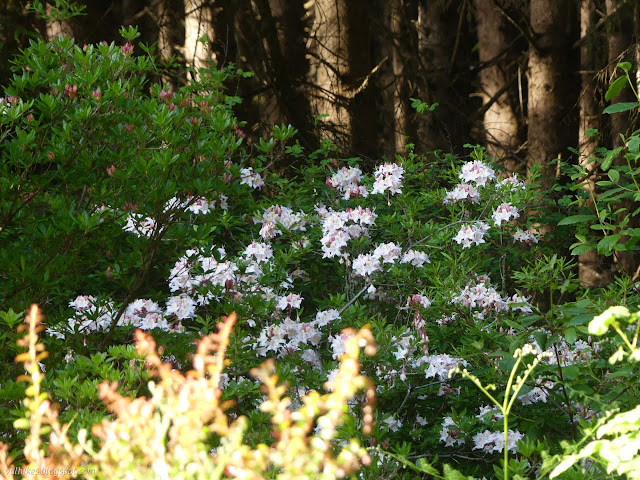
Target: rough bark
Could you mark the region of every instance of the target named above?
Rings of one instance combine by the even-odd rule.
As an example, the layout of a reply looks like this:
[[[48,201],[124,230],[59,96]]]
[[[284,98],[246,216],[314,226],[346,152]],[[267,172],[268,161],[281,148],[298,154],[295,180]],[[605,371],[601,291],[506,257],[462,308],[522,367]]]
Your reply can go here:
[[[605,0],[606,13],[610,16],[610,20],[607,24],[607,41],[609,66],[608,73],[609,82],[611,82],[619,75],[619,71],[616,67],[617,63],[626,60],[633,60],[632,43],[632,27],[628,13],[620,8],[622,2],[618,0]],[[623,112],[610,115],[611,140],[613,149],[624,144],[620,135],[624,136],[630,132],[629,128],[630,118],[629,112]],[[619,269],[633,276],[639,265],[637,256],[630,252],[616,252],[614,257]],[[625,89],[611,103],[634,101],[634,97],[629,89]],[[620,221],[637,207],[636,202],[628,201],[621,205],[626,208],[626,212],[622,212],[619,216]],[[630,219],[629,227],[638,227],[640,223],[637,217]],[[623,157],[619,157],[614,162],[619,165],[627,164]],[[626,241],[629,237],[622,237],[621,241]]]
[[[567,120],[570,108],[575,104],[571,94],[573,88],[571,76],[572,72],[571,65],[567,62],[569,42],[565,28],[569,23],[572,13],[566,0],[531,0],[530,9],[530,23],[534,37],[529,49],[528,92],[528,138],[527,166],[530,174],[536,165],[542,175],[540,182],[543,188],[549,188],[555,181],[556,166],[550,164],[554,160],[566,154],[567,147],[575,143]]]
[[[392,67],[392,76],[389,86],[391,90],[393,125],[393,142],[392,149],[394,153],[403,153],[405,148],[406,142],[405,138],[408,133],[408,120],[409,106],[408,102],[409,96],[405,74],[405,61],[403,57],[407,52],[402,50],[406,47],[405,37],[406,25],[405,5],[403,0],[392,0],[389,4],[390,8],[389,17],[389,25],[391,36],[391,47],[390,51]]]
[[[210,47],[211,43],[215,41],[215,32],[213,28],[213,12],[209,3],[205,0],[184,0],[184,21],[185,27],[184,50],[184,56],[187,66],[197,70],[201,68],[210,68],[210,61],[217,63],[214,53]]]
[[[596,154],[597,142],[595,136],[589,136],[587,131],[601,128],[600,122],[601,112],[596,97],[596,84],[595,79],[596,71],[594,45],[593,38],[587,38],[594,35],[595,17],[595,0],[581,0],[580,9],[580,56],[581,90],[579,101],[579,128],[578,133],[580,157],[579,161],[586,174],[586,182],[583,188],[588,196],[585,205],[593,205],[593,199],[596,193],[595,176],[595,168],[596,164],[593,160]],[[594,250],[579,255],[579,278],[583,285],[592,287],[605,285],[611,282],[612,272],[604,256],[598,254]]]
[[[303,93],[302,84],[306,74],[303,36],[304,32],[303,25],[304,10],[299,2],[288,0],[254,0],[256,24],[256,30],[263,39],[265,80],[272,89],[270,124],[284,122],[293,125],[299,132],[298,138],[305,147],[312,150],[320,146],[315,136],[310,103]]]
[[[418,139],[424,151],[429,151],[437,149],[447,149],[450,141],[442,127],[446,122],[447,113],[445,105],[447,94],[445,86],[449,84],[448,71],[451,47],[450,30],[444,15],[443,8],[439,3],[428,0],[421,0],[418,5],[417,33],[418,41],[418,54],[421,72],[423,79],[418,89],[420,99],[430,104],[439,103],[439,107],[434,112],[426,112],[417,117],[418,127]]]
[[[508,69],[505,52],[509,39],[506,32],[506,23],[496,6],[493,0],[475,0],[475,7],[478,37],[478,53],[481,66],[480,77],[481,96],[485,106],[490,105],[485,111],[483,121],[487,150],[488,154],[492,156],[504,166],[506,170],[512,172],[518,168],[518,161],[511,155],[521,143],[519,136],[519,126],[514,107],[508,92]]]
[[[349,135],[349,117],[347,107],[347,100],[344,94],[345,88],[344,79],[349,67],[347,27],[347,0],[315,0],[313,8],[313,22],[309,45],[311,61],[310,79],[314,86],[314,91],[311,98],[315,115],[328,115],[321,123],[332,139],[343,142],[345,137]]]

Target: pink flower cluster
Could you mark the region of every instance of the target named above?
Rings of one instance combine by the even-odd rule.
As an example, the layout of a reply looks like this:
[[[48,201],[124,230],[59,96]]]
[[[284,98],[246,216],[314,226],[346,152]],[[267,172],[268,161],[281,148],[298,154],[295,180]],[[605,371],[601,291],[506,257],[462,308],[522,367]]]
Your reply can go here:
[[[264,181],[260,175],[260,174],[253,172],[253,167],[247,167],[249,168],[244,168],[240,170],[241,178],[240,184],[245,184],[249,186],[254,189],[259,189],[264,185]]]
[[[337,256],[344,256],[345,254],[342,249],[347,246],[348,241],[358,237],[369,235],[368,227],[374,225],[377,216],[372,210],[358,206],[357,208],[344,211],[338,211],[328,210],[321,205],[315,208],[322,219],[322,231],[323,235],[321,241],[323,254],[323,258],[331,258]]]
[[[518,209],[509,203],[502,203],[493,211],[492,217],[496,226],[500,226],[503,222],[507,222],[511,220],[519,217]]]
[[[368,196],[368,192],[366,186],[358,184],[362,179],[362,171],[356,167],[343,167],[326,180],[326,184],[331,187],[336,189],[343,194],[343,199],[347,200],[351,198]]]
[[[388,191],[392,195],[402,192],[402,183],[404,172],[403,166],[391,163],[386,163],[377,167],[377,168],[374,174],[375,180],[371,194],[382,193]]]
[[[478,190],[474,185],[466,183],[456,185],[453,190],[447,192],[443,201],[444,204],[451,204],[456,203],[462,201],[469,201],[475,203],[479,203],[480,195]]]
[[[475,182],[477,186],[486,186],[487,181],[495,179],[495,171],[487,165],[477,160],[472,162],[468,162],[464,164],[458,177],[465,183]]]
[[[456,236],[452,239],[457,243],[463,246],[463,248],[469,248],[473,242],[477,245],[485,242],[483,237],[489,229],[489,226],[482,222],[478,222],[473,225],[463,225]]]

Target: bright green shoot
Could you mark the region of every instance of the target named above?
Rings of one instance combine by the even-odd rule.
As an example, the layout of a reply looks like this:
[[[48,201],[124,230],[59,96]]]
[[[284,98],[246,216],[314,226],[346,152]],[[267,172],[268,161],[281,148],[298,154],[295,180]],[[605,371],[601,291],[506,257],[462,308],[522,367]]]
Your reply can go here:
[[[503,425],[504,445],[503,452],[504,456],[503,461],[503,480],[509,480],[509,450],[508,446],[509,416],[514,403],[530,374],[543,358],[550,356],[548,352],[538,352],[531,344],[527,344],[520,348],[516,349],[513,356],[516,360],[509,377],[502,402],[489,392],[497,389],[496,385],[492,384],[486,386],[482,385],[480,379],[467,371],[467,369],[454,368],[449,373],[449,378],[455,374],[461,374],[464,378],[468,378],[496,405],[503,415]],[[535,356],[534,360],[527,366],[522,375],[516,376],[519,368],[524,359],[530,354]]]

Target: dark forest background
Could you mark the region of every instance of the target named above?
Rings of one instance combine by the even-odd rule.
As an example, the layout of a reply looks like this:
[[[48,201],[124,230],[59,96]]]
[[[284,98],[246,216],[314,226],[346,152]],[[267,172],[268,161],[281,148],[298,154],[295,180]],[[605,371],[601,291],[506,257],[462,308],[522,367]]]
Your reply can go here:
[[[10,74],[9,59],[33,37],[73,36],[78,43],[123,42],[117,33],[121,25],[139,25],[142,41],[156,45],[159,59],[168,64],[201,67],[211,62],[219,68],[234,67],[255,75],[233,79],[227,87],[244,101],[237,109],[238,117],[246,121],[247,142],[269,133],[273,124],[292,124],[299,132],[297,137],[304,148],[316,149],[325,137],[334,141],[345,158],[359,156],[371,164],[405,150],[406,144],[414,144],[416,154],[440,150],[462,154],[464,144],[482,144],[505,169],[526,175],[536,165],[543,170],[543,187],[562,181],[557,159],[584,166],[595,179],[598,174],[592,159],[598,147],[612,148],[624,142],[621,137],[637,129],[637,115],[631,112],[602,116],[608,85],[623,72],[615,64],[625,60],[636,66],[640,59],[640,2],[636,0],[131,0],[86,0],[77,3],[85,6],[84,15],[66,19],[56,19],[56,2],[43,3],[48,19],[39,18],[27,2],[8,0],[0,5],[0,84],[6,84]],[[420,114],[411,106],[413,98],[438,107]],[[190,81],[175,70],[165,79],[175,85]],[[630,102],[629,88],[613,101]],[[640,76],[634,66],[634,80],[640,85]],[[588,134],[597,128],[601,135]]]

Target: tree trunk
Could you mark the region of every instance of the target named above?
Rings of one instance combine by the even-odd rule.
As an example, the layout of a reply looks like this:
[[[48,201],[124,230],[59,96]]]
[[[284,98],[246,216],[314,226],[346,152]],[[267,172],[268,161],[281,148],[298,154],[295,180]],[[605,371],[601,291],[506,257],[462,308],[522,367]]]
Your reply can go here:
[[[409,96],[405,74],[405,59],[402,57],[408,53],[402,49],[406,47],[406,42],[404,41],[406,28],[406,18],[404,0],[394,0],[390,1],[389,24],[391,35],[391,46],[390,53],[392,61],[392,78],[388,85],[391,90],[393,127],[393,137],[392,148],[394,153],[404,153],[406,142],[405,137],[409,133],[407,124],[409,111]]]
[[[442,8],[439,3],[429,0],[421,0],[418,5],[417,33],[418,39],[418,55],[422,79],[418,95],[421,100],[431,104],[438,102],[439,106],[434,112],[426,112],[416,118],[418,125],[417,135],[423,151],[429,151],[437,149],[447,149],[449,145],[448,139],[442,126],[441,117],[447,118],[444,104],[446,100],[448,80],[448,73],[450,42],[447,33],[449,29],[444,17]]]
[[[565,154],[567,147],[575,143],[567,121],[569,110],[575,103],[571,93],[573,89],[571,74],[573,70],[567,60],[569,56],[568,47],[570,41],[564,28],[570,24],[572,13],[566,0],[531,0],[530,9],[530,23],[535,36],[529,50],[528,93],[528,141],[527,164],[529,174],[537,165],[541,174],[540,183],[543,188],[550,188],[555,180],[556,166],[549,163]]]
[[[580,55],[581,93],[579,99],[579,138],[580,164],[586,173],[587,182],[583,187],[589,197],[585,204],[593,206],[593,198],[596,193],[595,176],[596,163],[592,160],[596,156],[597,137],[588,135],[589,130],[600,130],[601,112],[596,97],[596,90],[595,77],[596,73],[594,44],[587,36],[596,34],[594,28],[595,0],[581,0],[580,9]],[[600,255],[595,250],[579,255],[579,278],[583,285],[593,287],[601,286],[611,282],[612,271],[607,264],[606,257]]]
[[[210,45],[215,41],[215,33],[213,29],[213,12],[211,7],[206,0],[184,0],[184,10],[185,14],[184,19],[185,26],[184,55],[187,66],[198,70],[201,68],[210,68],[210,60],[217,64],[217,60],[213,55]]]
[[[478,38],[478,50],[480,63],[483,67],[480,73],[481,95],[486,109],[483,122],[488,154],[494,157],[510,172],[516,171],[518,165],[517,160],[511,155],[520,145],[519,131],[517,117],[508,92],[508,79],[505,51],[509,40],[506,33],[505,20],[498,10],[493,0],[475,0],[475,4]]]
[[[263,60],[266,81],[273,90],[270,101],[271,123],[287,122],[299,130],[298,137],[304,147],[311,150],[318,148],[319,144],[315,135],[310,103],[303,93],[302,85],[307,69],[305,56],[303,18],[305,13],[301,3],[290,0],[254,0],[256,24],[256,30],[260,37],[264,39],[264,56]]]
[[[618,8],[622,2],[618,0],[605,0],[606,13],[612,17],[608,23],[607,34],[609,70],[609,83],[621,74],[616,67],[617,63],[626,60],[633,60],[634,54],[628,50],[632,47],[632,27],[628,18]],[[630,133],[630,116],[628,111],[610,115],[612,148],[624,145],[621,136]],[[634,275],[638,266],[637,257],[631,252],[615,252],[614,256],[619,268],[629,275]],[[629,89],[624,89],[611,103],[629,102],[635,99]],[[622,212],[618,217],[621,222],[625,216],[635,210],[636,206],[635,202],[628,200],[622,206],[626,208],[626,212]],[[637,217],[632,217],[628,228],[637,228],[640,224]],[[613,162],[618,165],[626,165],[625,159],[620,156]],[[621,237],[621,242],[627,241],[628,237]]]
[[[348,66],[347,7],[346,0],[315,0],[313,10],[313,24],[310,37],[309,47],[311,58],[311,68],[310,75],[314,90],[312,97],[313,110],[316,115],[328,115],[322,122],[323,127],[331,139],[342,143],[349,134],[349,117],[347,107],[347,100],[344,94],[344,76],[348,73]]]

